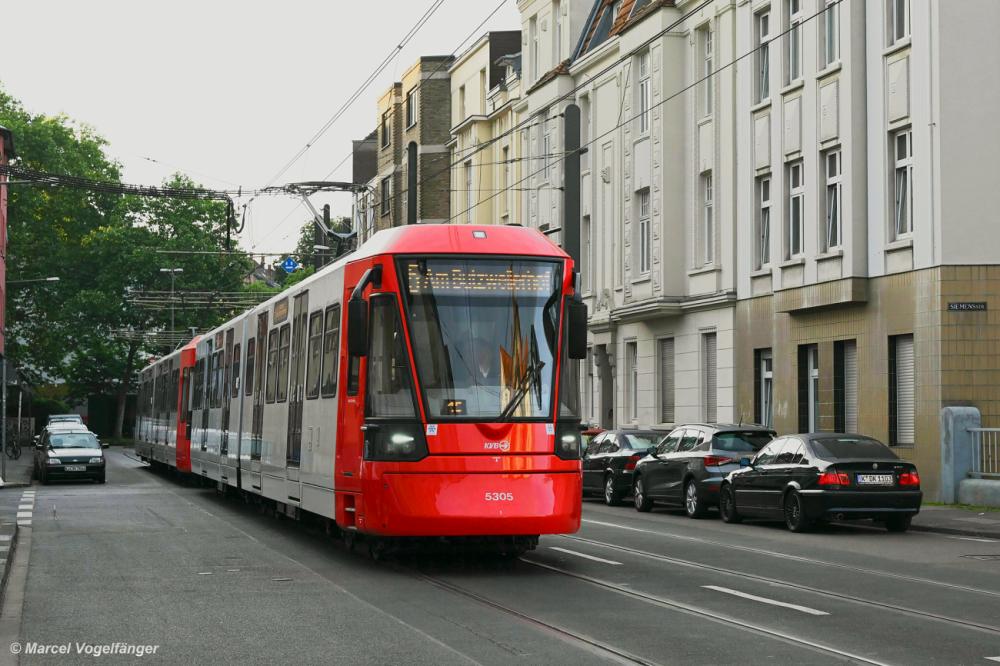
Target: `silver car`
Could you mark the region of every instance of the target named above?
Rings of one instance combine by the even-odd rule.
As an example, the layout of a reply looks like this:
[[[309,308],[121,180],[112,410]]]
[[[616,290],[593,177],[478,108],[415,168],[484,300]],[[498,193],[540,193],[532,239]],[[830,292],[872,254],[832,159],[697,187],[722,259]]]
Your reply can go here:
[[[78,427],[76,429],[48,428],[43,432],[36,446],[34,460],[35,475],[43,485],[52,479],[90,478],[99,483],[106,483],[106,463],[101,444],[94,433],[82,428]]]

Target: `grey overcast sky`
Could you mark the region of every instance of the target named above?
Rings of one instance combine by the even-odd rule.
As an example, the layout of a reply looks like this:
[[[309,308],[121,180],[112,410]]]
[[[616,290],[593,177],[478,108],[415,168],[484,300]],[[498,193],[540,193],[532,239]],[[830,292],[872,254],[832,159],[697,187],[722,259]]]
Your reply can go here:
[[[285,0],[276,3],[257,0],[30,0],[2,3],[3,60],[0,83],[33,113],[64,114],[92,126],[110,142],[109,155],[124,165],[124,178],[131,183],[158,184],[173,171],[182,170],[207,187],[230,188],[235,184],[250,188],[265,184],[291,158],[376,68],[432,4],[433,0]],[[450,54],[501,0],[447,0],[359,99],[278,182],[321,179],[350,152],[352,139],[362,138],[376,126],[376,98],[420,55]],[[304,209],[288,197],[261,197],[253,203],[241,244],[261,252],[281,252],[294,248],[299,227],[308,217]],[[461,50],[486,31],[520,29],[515,0],[507,0],[497,14]],[[335,214],[350,214],[350,194],[312,198],[317,207],[329,201]],[[349,159],[331,178],[348,181],[352,170]]]

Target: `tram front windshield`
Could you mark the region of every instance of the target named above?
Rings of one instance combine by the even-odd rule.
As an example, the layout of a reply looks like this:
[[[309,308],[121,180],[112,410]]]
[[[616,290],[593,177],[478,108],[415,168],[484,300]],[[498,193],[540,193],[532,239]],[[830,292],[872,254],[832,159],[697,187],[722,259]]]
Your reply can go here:
[[[550,415],[558,344],[561,262],[517,259],[435,258],[401,260],[399,268],[413,350],[429,421],[472,420],[492,422],[543,418]]]

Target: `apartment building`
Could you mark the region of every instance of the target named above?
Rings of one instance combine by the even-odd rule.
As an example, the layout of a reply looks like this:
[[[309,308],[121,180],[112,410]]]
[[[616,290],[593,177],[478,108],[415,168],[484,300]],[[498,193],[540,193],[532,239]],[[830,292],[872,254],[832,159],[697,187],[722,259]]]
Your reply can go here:
[[[940,409],[950,405],[976,405],[986,426],[1000,423],[1000,259],[995,238],[998,196],[995,171],[984,158],[1000,151],[1000,130],[991,115],[1000,98],[994,75],[1000,65],[995,29],[1000,23],[1000,3],[978,0],[957,3],[938,0],[756,0],[740,3],[716,2],[714,21],[728,27],[713,40],[716,53],[728,41],[736,44],[733,55],[753,53],[736,66],[735,115],[737,158],[726,166],[735,182],[737,292],[735,353],[738,413],[784,432],[830,430],[866,433],[892,445],[900,456],[919,464],[929,500],[938,492],[941,455]]]
[[[511,224],[519,220],[515,207],[520,166],[518,145],[509,130],[516,125],[518,117],[513,108],[520,95],[520,62],[521,36],[519,31],[500,31],[485,34],[455,60],[450,69],[451,89],[451,207],[454,223]]]
[[[375,186],[375,230],[406,224],[408,208],[411,198],[416,200],[416,222],[447,222],[450,217],[449,185],[450,95],[450,80],[448,70],[452,62],[452,56],[421,56],[379,99],[377,105],[377,178]],[[408,157],[410,150],[416,153],[416,192],[410,192],[408,182]]]

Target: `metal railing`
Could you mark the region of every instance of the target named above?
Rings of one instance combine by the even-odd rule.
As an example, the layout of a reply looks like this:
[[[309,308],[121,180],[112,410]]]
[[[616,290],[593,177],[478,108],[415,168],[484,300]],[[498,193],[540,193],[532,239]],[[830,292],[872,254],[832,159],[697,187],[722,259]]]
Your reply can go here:
[[[1000,479],[1000,428],[970,428],[969,431],[972,436],[973,449],[972,454],[972,468],[968,475],[977,478],[991,478]]]

